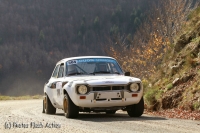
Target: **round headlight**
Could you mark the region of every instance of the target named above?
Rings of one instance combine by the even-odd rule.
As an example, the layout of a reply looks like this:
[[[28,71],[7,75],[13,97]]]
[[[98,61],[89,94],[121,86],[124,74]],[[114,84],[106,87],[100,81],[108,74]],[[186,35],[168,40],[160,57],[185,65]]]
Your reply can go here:
[[[86,86],[84,85],[82,85],[78,87],[78,93],[81,94],[86,94],[87,92],[88,91]]]
[[[136,83],[132,83],[130,86],[130,90],[133,92],[135,92],[139,90],[139,85]]]

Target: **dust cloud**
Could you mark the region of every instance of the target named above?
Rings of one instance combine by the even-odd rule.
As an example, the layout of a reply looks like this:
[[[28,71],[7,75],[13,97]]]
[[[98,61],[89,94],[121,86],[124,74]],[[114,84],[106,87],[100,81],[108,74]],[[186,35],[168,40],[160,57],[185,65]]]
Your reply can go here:
[[[1,95],[14,96],[32,95],[42,95],[43,93],[43,89],[45,82],[49,81],[48,80],[48,77],[43,75],[38,75],[34,73],[27,73],[21,74],[17,73],[19,74],[8,75],[10,76],[4,76],[4,78],[0,80],[0,93]],[[49,77],[50,79],[50,75],[48,75]]]

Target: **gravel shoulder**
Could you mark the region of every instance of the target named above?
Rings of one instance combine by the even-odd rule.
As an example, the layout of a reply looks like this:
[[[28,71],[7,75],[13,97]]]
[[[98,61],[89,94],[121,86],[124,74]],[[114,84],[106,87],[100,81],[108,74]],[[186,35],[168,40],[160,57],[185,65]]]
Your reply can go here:
[[[53,115],[42,114],[42,99],[38,100],[22,100],[4,101],[0,101],[0,133],[9,132],[21,133],[32,132],[40,133],[41,132],[47,133],[52,132],[60,133],[65,132],[71,132],[90,133],[88,132],[97,133],[110,133],[108,132],[119,133],[148,132],[170,132],[182,133],[191,132],[195,133],[199,132],[200,128],[200,121],[193,120],[171,119],[153,116],[145,115],[139,118],[130,118],[127,113],[122,111],[118,111],[115,115],[107,115],[103,113],[81,113],[77,119],[69,119],[65,118],[62,110],[57,110],[57,114]]]

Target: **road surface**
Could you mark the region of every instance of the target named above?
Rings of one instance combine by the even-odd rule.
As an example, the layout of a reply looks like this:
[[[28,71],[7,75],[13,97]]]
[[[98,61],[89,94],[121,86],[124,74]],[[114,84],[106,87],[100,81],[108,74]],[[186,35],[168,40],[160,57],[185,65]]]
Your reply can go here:
[[[65,118],[62,110],[57,110],[57,114],[53,115],[42,114],[42,100],[16,100],[14,101],[0,101],[0,133],[8,132],[17,133],[27,133],[31,132],[42,133],[52,133],[50,132],[59,133],[67,132],[74,133],[112,133],[132,133],[136,132],[138,133],[143,132],[147,133],[148,132],[152,133],[153,132],[162,133],[166,132],[170,133],[174,132],[175,133],[195,133],[200,132],[200,121],[185,120],[177,119],[169,119],[165,118],[146,115],[145,114],[139,118],[132,118],[128,116],[126,112],[119,111],[114,115],[107,115],[103,113],[81,113],[77,119],[69,119]]]

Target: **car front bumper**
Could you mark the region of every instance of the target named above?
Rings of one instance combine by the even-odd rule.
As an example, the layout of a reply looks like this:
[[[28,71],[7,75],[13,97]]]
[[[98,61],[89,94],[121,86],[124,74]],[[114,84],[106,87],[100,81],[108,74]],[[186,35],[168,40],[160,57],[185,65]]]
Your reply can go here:
[[[82,107],[92,108],[97,107],[114,107],[118,106],[123,107],[134,104],[137,104],[140,100],[142,98],[143,92],[144,91],[142,91],[135,93],[124,90],[122,91],[106,91],[90,92],[89,94],[85,95],[77,95],[74,102],[77,106]]]

